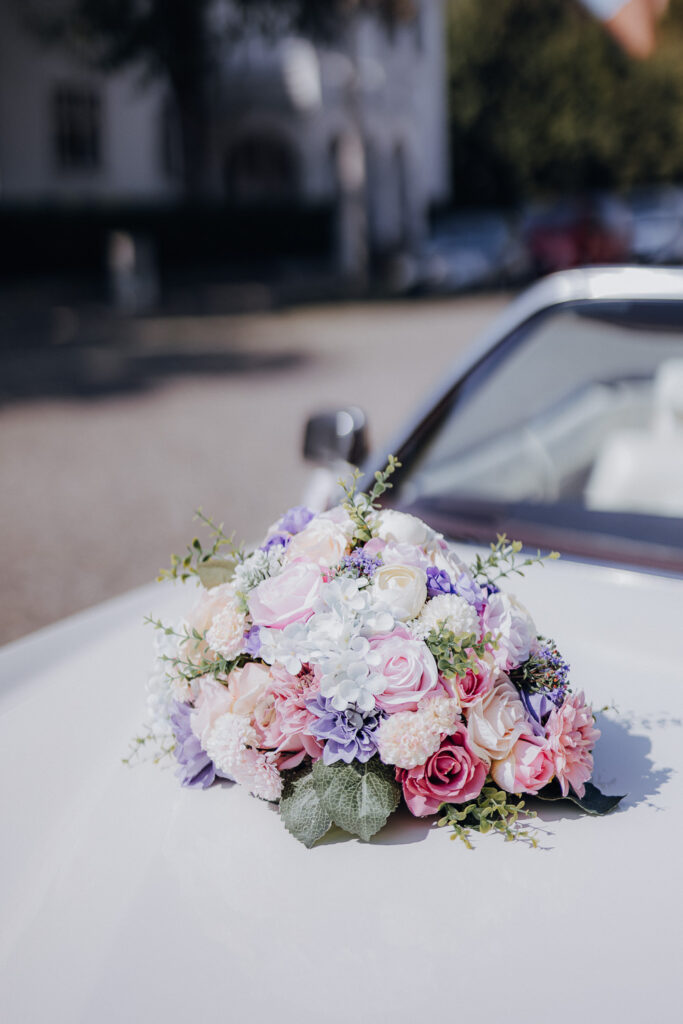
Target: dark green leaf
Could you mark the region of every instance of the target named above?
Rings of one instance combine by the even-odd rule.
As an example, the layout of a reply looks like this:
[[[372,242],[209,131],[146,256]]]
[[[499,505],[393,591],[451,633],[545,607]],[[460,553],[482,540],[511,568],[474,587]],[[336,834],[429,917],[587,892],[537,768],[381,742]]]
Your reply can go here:
[[[540,799],[547,801],[555,801],[566,800],[572,802],[587,813],[594,815],[603,815],[614,809],[625,795],[605,795],[590,782],[586,783],[584,796],[580,797],[570,788],[567,797],[563,796],[558,781],[555,779],[535,795]]]
[[[280,803],[280,814],[284,825],[293,836],[309,848],[328,831],[332,823],[330,818],[324,810],[315,788],[311,770],[300,772],[285,772],[285,784]]]
[[[349,765],[338,762],[332,765],[325,765],[321,760],[315,763],[312,774],[317,793],[326,812],[334,824],[352,834],[357,835],[366,841],[383,827],[391,813],[396,809],[400,796],[400,788],[395,781],[393,771],[375,758],[366,764],[355,762]]]

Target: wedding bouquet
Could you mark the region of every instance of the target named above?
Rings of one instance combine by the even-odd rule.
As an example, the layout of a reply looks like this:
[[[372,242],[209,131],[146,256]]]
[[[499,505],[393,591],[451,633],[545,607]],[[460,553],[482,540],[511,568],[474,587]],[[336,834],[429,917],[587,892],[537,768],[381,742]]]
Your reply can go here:
[[[379,506],[398,462],[392,456],[369,493],[357,493],[355,475],[340,506],[316,515],[301,505],[284,513],[258,548],[247,555],[199,512],[214,534],[208,551],[195,538],[183,559],[175,556],[166,577],[200,579],[198,599],[184,621],[174,626],[149,618],[158,631],[158,654],[148,693],[148,733],[176,758],[182,784],[207,788],[217,777],[243,784],[255,797],[278,803],[283,824],[309,848],[334,825],[367,840],[383,826],[402,800],[415,817],[436,815],[469,845],[470,829],[530,837],[520,824],[528,813],[522,795],[572,799],[592,814],[608,811],[621,798],[605,797],[590,785],[593,748],[600,734],[583,694],[570,691],[568,666],[552,640],[540,636],[528,611],[499,585],[542,557],[520,559],[521,545],[500,536],[487,555],[467,567],[438,533],[413,516]]]

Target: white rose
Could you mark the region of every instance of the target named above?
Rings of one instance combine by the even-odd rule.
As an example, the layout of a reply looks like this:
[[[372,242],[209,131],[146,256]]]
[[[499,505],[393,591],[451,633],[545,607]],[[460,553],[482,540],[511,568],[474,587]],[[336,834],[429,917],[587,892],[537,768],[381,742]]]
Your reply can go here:
[[[417,517],[390,509],[378,512],[374,526],[375,535],[389,543],[398,544],[424,545],[433,540],[436,535],[434,531]]]
[[[475,753],[488,764],[493,760],[500,760],[508,756],[512,748],[522,734],[529,731],[526,713],[517,691],[507,676],[501,673],[490,692],[479,702],[466,709],[467,728],[471,746]]]
[[[427,596],[425,571],[417,566],[391,563],[380,567],[374,574],[372,585],[372,592],[376,603],[385,608],[397,619],[405,621],[416,617],[424,606]]]
[[[449,576],[454,583],[462,573],[468,572],[466,564],[460,559],[452,548],[442,548],[441,545],[433,545],[429,552],[429,557],[431,564],[441,571],[445,571]]]
[[[340,525],[331,520],[318,517],[310,521],[306,527],[292,538],[286,550],[285,563],[302,560],[316,564],[322,567],[332,567],[338,564],[347,550],[348,544],[346,534]]]

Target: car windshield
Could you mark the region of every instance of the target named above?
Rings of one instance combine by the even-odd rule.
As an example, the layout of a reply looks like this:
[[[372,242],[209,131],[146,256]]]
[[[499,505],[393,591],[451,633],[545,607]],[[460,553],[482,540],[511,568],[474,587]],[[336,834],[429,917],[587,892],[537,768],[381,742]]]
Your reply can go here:
[[[683,302],[664,301],[592,302],[568,304],[535,317],[509,336],[457,385],[405,445],[397,495],[403,507],[411,506],[452,536],[482,536],[493,529],[507,532],[528,543],[544,544],[587,556],[683,570]]]

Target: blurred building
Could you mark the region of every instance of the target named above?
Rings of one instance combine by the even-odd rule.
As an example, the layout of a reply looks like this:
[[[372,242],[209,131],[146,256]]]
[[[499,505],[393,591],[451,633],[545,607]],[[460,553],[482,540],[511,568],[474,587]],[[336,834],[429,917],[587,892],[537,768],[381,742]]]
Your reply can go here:
[[[362,258],[361,247],[380,253],[415,244],[422,234],[429,205],[446,199],[449,183],[447,140],[446,77],[443,0],[418,0],[414,20],[393,25],[368,15],[358,16],[342,39],[322,47],[302,38],[265,39],[255,35],[230,46],[212,88],[210,198],[242,206],[261,204],[329,204],[335,212],[338,264],[352,271]],[[18,22],[15,3],[0,0],[0,209],[22,205],[85,205],[133,202],[172,202],[182,197],[181,149],[170,96],[162,81],[142,84],[135,70],[104,76],[62,49],[46,48]]]

